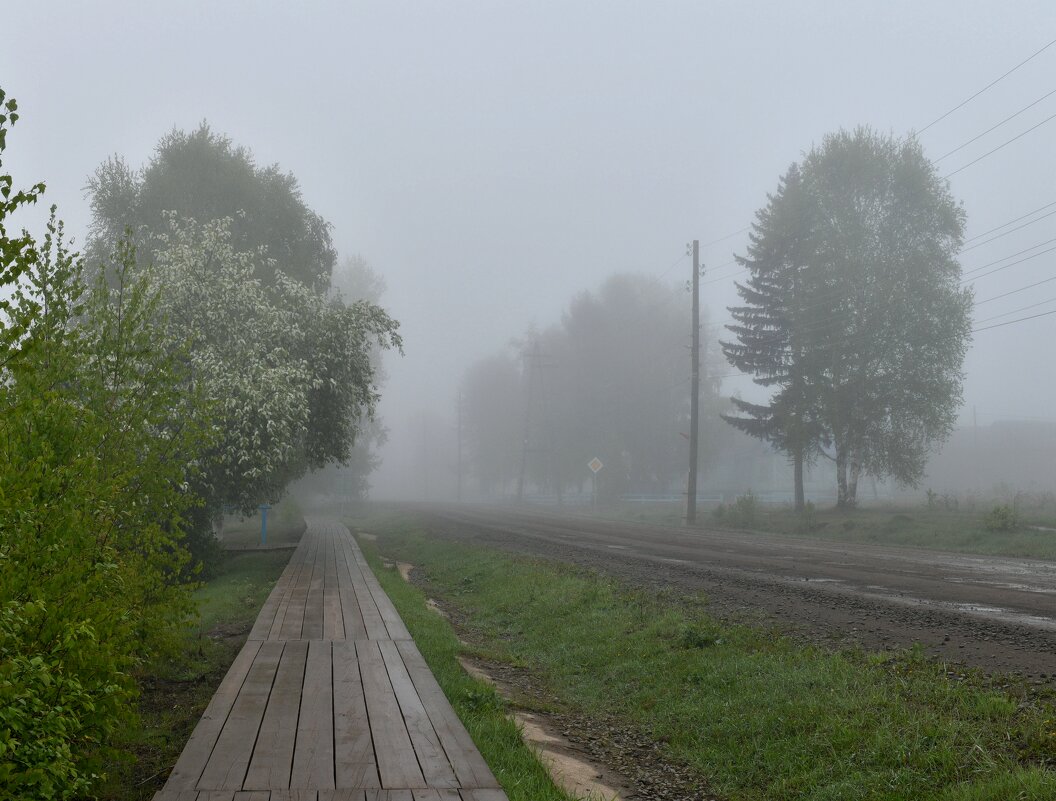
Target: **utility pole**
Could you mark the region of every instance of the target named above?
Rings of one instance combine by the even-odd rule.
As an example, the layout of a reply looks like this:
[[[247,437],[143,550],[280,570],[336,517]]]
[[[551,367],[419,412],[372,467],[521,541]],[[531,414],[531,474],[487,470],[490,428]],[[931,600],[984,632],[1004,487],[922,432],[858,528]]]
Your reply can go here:
[[[687,496],[686,524],[691,525],[696,523],[698,443],[699,423],[700,367],[699,288],[699,240],[694,240],[692,244],[693,267],[692,284],[692,336],[691,359],[691,394],[689,464]]]
[[[458,394],[457,423],[457,500],[460,504],[462,500],[463,464],[462,454],[463,436],[463,427],[462,423],[463,405],[463,398],[461,389]]]

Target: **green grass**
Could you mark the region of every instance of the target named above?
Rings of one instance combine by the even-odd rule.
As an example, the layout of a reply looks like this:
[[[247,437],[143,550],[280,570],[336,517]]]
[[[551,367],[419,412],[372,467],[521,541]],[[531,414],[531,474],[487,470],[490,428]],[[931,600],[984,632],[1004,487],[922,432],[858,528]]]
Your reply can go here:
[[[268,511],[267,528],[267,545],[297,545],[306,527],[300,507],[293,498],[287,496]],[[261,515],[259,512],[245,517],[231,515],[225,516],[220,536],[223,546],[252,547],[260,544],[261,528]]]
[[[962,512],[909,507],[905,508],[864,508],[848,511],[832,509],[818,510],[812,517],[799,514],[790,508],[762,509],[757,513],[754,523],[746,528],[788,535],[801,535],[841,542],[919,547],[962,553],[1056,560],[1056,532],[1034,530],[1024,526],[1012,531],[990,531],[983,525],[986,511]],[[704,517],[704,524],[716,524],[714,518]]]
[[[438,682],[511,801],[570,801],[570,797],[555,785],[533,752],[522,740],[516,724],[511,720],[505,703],[492,686],[467,675],[457,660],[462,647],[448,622],[426,606],[426,598],[420,590],[404,581],[394,569],[383,567],[372,543],[361,540],[361,546],[383,588],[395,605]]]
[[[128,734],[127,747],[132,755],[132,761],[112,766],[109,780],[99,793],[101,801],[146,801],[162,786],[169,770],[175,762],[214,692],[243,644],[260,609],[290,557],[290,551],[266,551],[228,554],[214,577],[195,592],[201,615],[200,622],[187,631],[181,658],[147,667],[141,679],[142,691],[139,704],[140,726]]]
[[[1056,522],[1038,510],[1021,513],[1023,524],[1015,530],[996,532],[985,528],[984,518],[993,506],[981,505],[976,511],[929,509],[924,506],[868,506],[846,511],[833,508],[818,508],[813,515],[800,514],[790,508],[758,505],[750,520],[738,519],[737,515],[715,516],[713,508],[698,509],[698,524],[703,527],[728,528],[793,536],[807,536],[831,541],[926,548],[960,553],[1056,560],[1056,531],[1039,531],[1029,527],[1033,525],[1056,527]],[[676,526],[683,525],[683,510],[675,504],[639,504],[614,508],[600,513],[601,517],[631,522]]]
[[[490,657],[531,669],[559,701],[590,715],[614,714],[662,744],[670,757],[693,767],[714,790],[730,800],[970,801],[1056,799],[1056,710],[1041,702],[947,678],[942,666],[927,661],[920,652],[891,655],[827,651],[798,644],[764,629],[725,626],[708,616],[705,599],[633,590],[600,576],[557,564],[428,538],[409,520],[371,523],[382,554],[423,568],[430,593],[459,609]],[[388,592],[402,597],[394,572],[381,570]],[[458,646],[449,639],[445,646],[451,660]]]

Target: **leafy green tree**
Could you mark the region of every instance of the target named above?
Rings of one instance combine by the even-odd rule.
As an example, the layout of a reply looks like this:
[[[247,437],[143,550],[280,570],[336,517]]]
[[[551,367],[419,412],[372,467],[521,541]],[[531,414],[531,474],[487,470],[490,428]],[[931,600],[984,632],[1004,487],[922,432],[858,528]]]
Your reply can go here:
[[[739,264],[750,272],[747,281],[736,285],[745,305],[729,308],[735,323],[726,327],[736,335],[736,341],[720,343],[726,359],[743,372],[754,374],[756,384],[777,389],[769,404],[754,404],[738,398],[731,399],[737,414],[722,414],[723,419],[745,433],[768,442],[788,454],[794,468],[794,494],[796,510],[804,509],[804,467],[820,450],[824,432],[812,403],[810,377],[805,371],[805,352],[814,318],[806,306],[809,293],[806,273],[810,256],[810,209],[799,166],[793,164],[764,208],[758,211],[749,238],[748,255],[736,257]]]
[[[190,339],[189,359],[194,384],[213,405],[209,421],[215,435],[215,446],[201,458],[202,472],[198,491],[214,514],[225,504],[233,504],[248,513],[263,501],[275,501],[290,481],[332,462],[348,462],[356,438],[373,417],[378,400],[377,375],[372,356],[375,348],[400,347],[397,325],[380,307],[363,300],[348,306],[276,271],[269,274],[261,266],[271,264],[262,250],[238,251],[227,219],[201,224],[169,215],[169,231],[156,237],[155,264],[148,270],[166,323],[165,336],[172,345]]]
[[[745,305],[734,309],[736,342],[725,345],[730,361],[778,388],[770,405],[741,420],[740,425],[784,448],[817,442],[818,452],[836,462],[838,505],[855,505],[859,475],[889,476],[912,485],[921,478],[928,451],[949,436],[961,398],[963,360],[970,337],[971,291],[960,286],[960,266],[956,257],[963,239],[964,213],[915,140],[880,135],[866,128],[827,136],[784,181],[758,218],[745,264],[752,274],[740,290]]]
[[[263,246],[272,262],[260,264],[260,278],[268,284],[278,266],[289,276],[317,290],[328,288],[336,258],[328,223],[304,203],[296,178],[275,165],[259,168],[250,152],[203,123],[191,133],[175,130],[161,138],[149,163],[140,170],[134,170],[119,156],[112,157],[99,166],[87,184],[93,219],[88,251],[92,259],[102,261],[131,225],[143,257],[153,259],[155,244],[150,235],[167,233],[166,213],[170,212],[204,223],[223,218],[231,218],[231,240],[236,251],[250,251]]]
[[[3,332],[22,331],[15,342],[6,337],[0,356],[0,608],[0,798],[86,798],[103,771],[107,753],[119,744],[131,721],[138,668],[145,661],[172,650],[193,609],[186,586],[178,581],[187,559],[181,544],[183,517],[193,499],[184,489],[192,477],[188,466],[204,445],[203,433],[194,423],[182,352],[160,348],[155,339],[156,303],[145,282],[130,278],[135,256],[128,247],[111,272],[114,280],[85,286],[82,260],[68,250],[54,213],[45,240],[22,251],[35,253],[10,299]]]

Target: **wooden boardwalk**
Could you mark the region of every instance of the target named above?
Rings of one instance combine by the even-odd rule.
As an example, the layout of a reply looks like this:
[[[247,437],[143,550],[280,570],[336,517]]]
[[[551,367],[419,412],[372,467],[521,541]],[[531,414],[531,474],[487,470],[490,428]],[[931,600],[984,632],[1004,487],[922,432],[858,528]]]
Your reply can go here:
[[[262,609],[246,643],[217,690],[161,791],[155,794],[154,801],[446,801],[506,801],[506,797],[439,687],[390,600],[381,588],[347,529],[335,521],[313,521]]]

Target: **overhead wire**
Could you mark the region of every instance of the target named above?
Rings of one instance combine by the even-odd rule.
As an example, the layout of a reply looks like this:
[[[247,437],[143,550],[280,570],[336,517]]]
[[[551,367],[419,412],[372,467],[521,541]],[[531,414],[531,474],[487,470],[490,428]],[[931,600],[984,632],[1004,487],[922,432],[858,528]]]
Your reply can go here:
[[[1031,103],[1015,112],[981,133],[933,160],[933,163],[938,163],[968,146],[1012,120],[1052,95],[1056,93],[1056,88]]]
[[[1034,59],[1054,45],[1056,45],[1056,38],[1046,44],[1009,70],[973,94],[933,120],[922,128],[918,130],[917,134],[923,133],[975,99]]]

